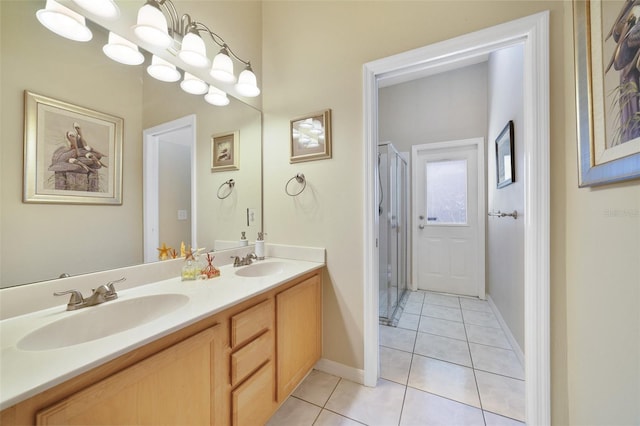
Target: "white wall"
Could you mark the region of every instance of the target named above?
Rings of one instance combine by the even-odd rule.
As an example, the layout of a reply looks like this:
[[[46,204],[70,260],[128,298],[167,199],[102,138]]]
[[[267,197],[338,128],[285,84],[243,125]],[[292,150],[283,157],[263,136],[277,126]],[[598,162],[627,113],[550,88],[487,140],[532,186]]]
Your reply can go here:
[[[487,236],[487,292],[497,307],[522,351],[524,351],[524,230],[525,218],[522,214],[524,207],[524,186],[523,182],[524,160],[523,150],[521,146],[523,138],[523,45],[518,45],[495,52],[490,55],[488,71],[489,87],[488,107],[489,115],[487,151],[488,165],[488,210],[507,212],[517,211],[519,215],[517,220],[507,217],[488,217]],[[495,140],[509,121],[513,119],[514,127],[515,182],[508,186],[496,189],[496,173]]]

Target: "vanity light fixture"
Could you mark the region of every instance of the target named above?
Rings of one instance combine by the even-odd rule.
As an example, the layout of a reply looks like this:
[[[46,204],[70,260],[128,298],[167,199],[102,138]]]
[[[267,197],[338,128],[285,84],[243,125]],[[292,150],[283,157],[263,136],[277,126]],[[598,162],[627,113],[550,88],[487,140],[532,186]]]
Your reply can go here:
[[[180,85],[183,90],[188,93],[196,95],[202,95],[208,92],[210,86],[202,80],[191,74],[185,71],[184,77]]]
[[[225,92],[213,86],[209,86],[208,92],[205,96],[205,101],[213,105],[220,106],[227,106],[230,102]]]
[[[109,32],[108,40],[108,44],[103,46],[103,51],[110,59],[126,65],[141,65],[144,61],[144,55],[139,50],[137,45],[112,32]]]
[[[168,82],[175,82],[179,80],[181,76],[180,72],[176,68],[176,66],[172,64],[160,57],[153,55],[151,64],[147,68],[147,72],[153,77],[161,81]]]
[[[226,44],[214,58],[210,74],[213,78],[219,81],[229,83],[234,83],[236,80],[235,76],[233,72],[233,63],[229,55]]]
[[[206,54],[206,47],[204,41],[195,29],[190,29],[183,38],[181,48],[178,52],[178,57],[184,62],[195,67],[201,68],[205,68],[209,66],[210,62]]]
[[[137,37],[153,46],[160,48],[167,48],[173,44],[173,39],[168,32],[167,20],[161,10],[158,2],[150,0],[139,9],[137,16],[137,23],[133,28]]]
[[[251,97],[255,97],[260,94],[260,90],[257,85],[257,80],[255,75],[252,70],[250,63],[247,63],[245,69],[239,74],[238,82],[235,86],[237,90],[242,96]]]
[[[73,0],[76,4],[86,10],[95,15],[106,19],[113,20],[117,19],[120,15],[120,11],[114,0]]]
[[[85,18],[81,15],[62,5],[54,0],[47,0],[45,8],[37,11],[36,15],[41,24],[53,32],[61,36],[72,40],[85,42],[91,40],[93,36],[92,32],[86,25]]]

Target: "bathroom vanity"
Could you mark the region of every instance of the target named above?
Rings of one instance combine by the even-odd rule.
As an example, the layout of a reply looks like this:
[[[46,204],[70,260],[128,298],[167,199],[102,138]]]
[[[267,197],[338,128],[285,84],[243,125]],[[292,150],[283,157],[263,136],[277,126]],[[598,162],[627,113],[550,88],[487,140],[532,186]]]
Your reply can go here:
[[[0,424],[5,425],[28,424],[180,424],[253,425],[264,424],[312,368],[321,356],[322,320],[322,263],[279,259],[272,259],[243,268],[221,267],[222,278],[204,281],[182,282],[177,278],[122,291],[118,300],[87,309],[100,309],[109,305],[147,299],[151,293],[188,296],[188,300],[169,313],[136,327],[86,342],[55,348],[38,349],[38,342],[29,342],[25,337],[26,330],[47,327],[64,317],[82,313],[66,312],[62,306],[2,321],[2,395],[3,409],[0,413]]]

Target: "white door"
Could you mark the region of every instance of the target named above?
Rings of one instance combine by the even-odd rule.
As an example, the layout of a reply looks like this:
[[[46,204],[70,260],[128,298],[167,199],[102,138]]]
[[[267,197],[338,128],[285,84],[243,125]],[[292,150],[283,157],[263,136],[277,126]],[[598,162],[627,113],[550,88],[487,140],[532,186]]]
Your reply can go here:
[[[466,140],[437,143],[414,146],[412,154],[413,172],[413,203],[414,281],[419,289],[485,298],[484,277],[484,237],[485,219],[483,213],[485,209],[484,192],[484,139],[478,138]]]

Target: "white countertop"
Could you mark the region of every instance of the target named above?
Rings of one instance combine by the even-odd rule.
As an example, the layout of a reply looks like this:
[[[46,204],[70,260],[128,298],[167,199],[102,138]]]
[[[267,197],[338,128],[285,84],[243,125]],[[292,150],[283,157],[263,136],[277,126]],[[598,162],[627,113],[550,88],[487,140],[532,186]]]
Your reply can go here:
[[[229,265],[220,267],[221,276],[210,280],[183,281],[178,277],[119,291],[117,300],[75,311],[66,311],[66,304],[0,321],[0,411],[126,353],[273,288],[287,281],[324,266],[324,263],[290,259],[270,258],[256,263],[283,262],[283,272],[265,277],[241,277],[234,274],[237,269]],[[106,337],[84,343],[57,349],[32,351],[17,349],[18,341],[31,332],[58,320],[79,314],[86,310],[97,309],[123,301],[153,294],[182,294],[189,298],[188,302],[174,311],[152,321]]]

